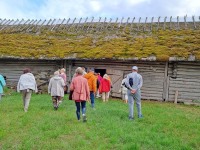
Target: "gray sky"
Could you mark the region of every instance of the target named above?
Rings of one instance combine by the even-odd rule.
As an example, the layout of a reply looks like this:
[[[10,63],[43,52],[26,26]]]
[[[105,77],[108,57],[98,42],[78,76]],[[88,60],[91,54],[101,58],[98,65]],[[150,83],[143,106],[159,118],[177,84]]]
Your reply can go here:
[[[75,18],[73,17],[80,18],[93,17],[97,18],[102,17],[112,18],[121,17],[137,17],[135,18],[143,17],[141,18],[150,17],[156,17],[160,16],[164,18],[166,16],[170,17],[171,15],[175,18],[178,16],[182,17],[186,15],[186,13],[188,17],[195,16],[197,19],[200,15],[200,0],[0,0],[0,18],[2,19],[6,18],[7,19],[50,19],[54,18],[58,19],[69,18]]]

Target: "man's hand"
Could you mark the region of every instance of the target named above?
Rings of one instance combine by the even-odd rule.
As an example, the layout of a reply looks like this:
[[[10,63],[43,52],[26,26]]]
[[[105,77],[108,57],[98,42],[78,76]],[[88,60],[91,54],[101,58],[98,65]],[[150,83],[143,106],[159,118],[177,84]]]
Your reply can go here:
[[[135,88],[134,90],[133,88],[131,91],[132,94],[135,94],[136,92]]]

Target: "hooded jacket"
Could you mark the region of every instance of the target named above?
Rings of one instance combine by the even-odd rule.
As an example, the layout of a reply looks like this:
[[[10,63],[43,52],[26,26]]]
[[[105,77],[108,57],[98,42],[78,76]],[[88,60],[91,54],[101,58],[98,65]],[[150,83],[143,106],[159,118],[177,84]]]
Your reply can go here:
[[[97,90],[97,79],[94,74],[93,72],[90,72],[86,74],[83,76],[87,79],[90,91],[96,92]]]
[[[17,91],[20,92],[22,90],[30,89],[35,91],[36,92],[38,91],[37,86],[34,75],[31,73],[24,73],[26,74],[22,74],[20,77],[19,82],[18,80]]]
[[[48,93],[52,94],[50,95],[53,96],[59,96],[64,97],[64,88],[65,84],[63,78],[58,75],[55,75],[55,76],[51,78],[48,86]]]
[[[3,92],[3,88],[6,84],[4,77],[1,75],[0,76],[0,94],[4,93]]]
[[[100,93],[105,92],[109,92],[111,88],[111,85],[110,80],[109,80],[105,78],[103,78],[100,83],[99,91]]]

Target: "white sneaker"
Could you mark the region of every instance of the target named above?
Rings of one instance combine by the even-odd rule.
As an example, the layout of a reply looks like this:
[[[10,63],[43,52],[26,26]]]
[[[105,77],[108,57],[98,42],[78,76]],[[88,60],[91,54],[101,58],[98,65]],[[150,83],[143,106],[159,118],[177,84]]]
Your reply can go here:
[[[87,118],[85,114],[81,115],[83,116],[83,122],[87,122]]]

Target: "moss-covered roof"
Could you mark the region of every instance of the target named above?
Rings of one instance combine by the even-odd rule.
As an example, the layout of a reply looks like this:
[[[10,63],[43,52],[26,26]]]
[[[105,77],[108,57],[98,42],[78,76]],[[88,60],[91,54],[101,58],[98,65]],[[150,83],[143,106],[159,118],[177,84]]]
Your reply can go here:
[[[128,29],[120,33],[116,33],[96,32],[92,33],[88,32],[65,32],[59,31],[55,32],[45,31],[38,33],[12,33],[0,32],[0,57],[3,58],[11,57],[12,58],[19,58],[50,59],[54,58],[61,59],[68,59],[72,58],[81,59],[135,59],[137,58],[140,59],[145,58],[151,56],[155,56],[157,60],[165,61],[172,57],[179,57],[183,58],[187,60],[190,55],[195,56],[195,60],[200,60],[200,30],[193,30],[189,29],[179,30],[161,30],[149,32],[129,32]]]

